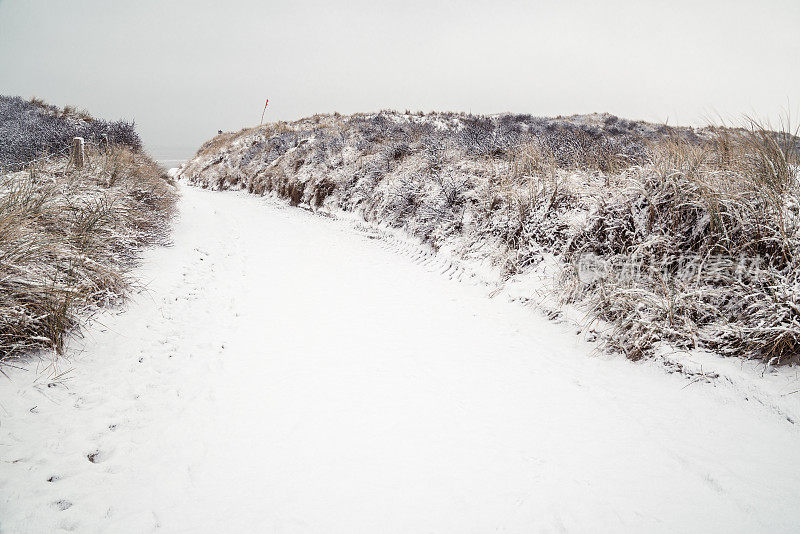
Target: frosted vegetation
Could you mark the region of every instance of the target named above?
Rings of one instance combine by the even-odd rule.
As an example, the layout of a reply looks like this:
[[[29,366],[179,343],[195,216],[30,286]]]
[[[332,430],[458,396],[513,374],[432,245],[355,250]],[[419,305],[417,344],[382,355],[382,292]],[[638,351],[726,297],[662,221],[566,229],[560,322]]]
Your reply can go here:
[[[0,162],[5,169],[0,176],[0,363],[8,364],[11,359],[41,347],[61,352],[65,336],[94,310],[123,298],[131,283],[126,275],[142,246],[165,239],[177,196],[175,186],[160,167],[139,150],[139,138],[128,123],[110,123],[86,117],[78,118],[37,102],[25,102],[18,98],[0,97]],[[87,144],[87,164],[77,169],[68,153],[72,136],[77,134],[96,139],[103,134],[102,142]],[[19,163],[32,156],[37,160],[24,166]]]
[[[582,309],[591,324],[601,332],[607,348],[637,359],[653,354],[660,347],[711,350],[722,354],[756,358],[775,364],[793,360],[800,351],[800,191],[798,180],[798,139],[787,130],[777,133],[750,121],[745,128],[675,128],[625,120],[606,114],[547,119],[523,115],[477,116],[447,113],[418,114],[386,112],[376,114],[320,115],[290,123],[282,122],[220,135],[205,144],[180,171],[189,181],[212,189],[245,189],[257,195],[272,193],[314,210],[355,212],[368,221],[400,228],[436,248],[467,258],[491,262],[506,279],[555,263],[549,290],[564,303]]]
[[[20,167],[33,160],[48,154],[62,154],[76,136],[85,138],[89,142],[123,145],[135,150],[141,150],[141,142],[133,124],[125,121],[108,122],[104,120],[91,117],[88,113],[68,106],[62,109],[49,105],[38,99],[24,100],[19,97],[0,96],[0,164],[4,167]]]

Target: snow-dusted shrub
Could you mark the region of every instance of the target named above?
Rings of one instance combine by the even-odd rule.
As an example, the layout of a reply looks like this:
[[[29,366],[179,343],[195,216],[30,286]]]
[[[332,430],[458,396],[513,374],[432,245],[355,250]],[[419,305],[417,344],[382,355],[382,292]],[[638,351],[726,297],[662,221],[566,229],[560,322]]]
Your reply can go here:
[[[60,109],[37,100],[26,101],[18,97],[0,96],[0,166],[19,168],[26,163],[47,154],[63,153],[71,144],[73,137],[78,136],[97,143],[125,145],[135,150],[141,149],[141,142],[132,123],[122,121],[110,122],[93,118],[84,112],[76,112],[70,108]]]
[[[390,190],[386,205],[386,215],[393,218],[392,222],[395,224],[401,224],[404,220],[413,216],[422,202],[421,193],[424,186],[424,181],[417,175],[412,175],[408,176],[402,176]]]
[[[511,143],[510,135],[507,130],[502,133],[498,129],[492,117],[470,115],[462,120],[462,127],[457,136],[457,144],[468,152],[481,156],[504,157]]]
[[[350,211],[354,211],[360,206],[371,201],[374,197],[376,189],[386,173],[386,167],[384,163],[376,160],[360,167],[353,172],[352,178],[346,187],[340,187],[339,196],[340,202],[343,208]]]

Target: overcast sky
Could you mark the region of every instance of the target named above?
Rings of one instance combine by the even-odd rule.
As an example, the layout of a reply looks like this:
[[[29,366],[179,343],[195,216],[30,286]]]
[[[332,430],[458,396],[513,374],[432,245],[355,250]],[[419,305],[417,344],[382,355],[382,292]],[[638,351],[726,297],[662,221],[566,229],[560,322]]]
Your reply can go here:
[[[0,93],[41,98],[60,106],[71,104],[107,119],[133,119],[151,152],[188,155],[219,129],[234,130],[258,123],[266,97],[270,99],[267,120],[293,119],[319,112],[349,112],[393,109],[471,111],[475,113],[520,112],[551,115],[606,111],[629,118],[694,125],[711,116],[735,117],[745,113],[774,118],[783,110],[797,111],[800,100],[800,0],[638,1],[349,1],[221,1],[0,0]]]

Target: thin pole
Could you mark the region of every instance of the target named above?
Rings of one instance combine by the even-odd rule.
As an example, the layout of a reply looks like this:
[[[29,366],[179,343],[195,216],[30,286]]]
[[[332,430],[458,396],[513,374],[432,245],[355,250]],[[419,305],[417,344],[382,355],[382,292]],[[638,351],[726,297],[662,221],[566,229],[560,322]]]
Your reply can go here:
[[[263,124],[263,120],[265,112],[266,111],[269,100],[270,99],[267,99],[265,105],[263,112],[262,110],[262,115],[260,123],[261,126]]]

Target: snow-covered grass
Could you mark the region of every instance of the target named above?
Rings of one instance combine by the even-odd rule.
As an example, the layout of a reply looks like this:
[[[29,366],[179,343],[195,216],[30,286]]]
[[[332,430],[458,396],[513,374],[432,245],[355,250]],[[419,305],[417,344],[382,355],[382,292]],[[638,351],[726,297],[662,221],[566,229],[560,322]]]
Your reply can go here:
[[[518,115],[483,117],[447,113],[419,114],[384,112],[376,114],[316,116],[290,123],[283,122],[221,135],[205,144],[179,173],[191,182],[212,189],[245,189],[256,194],[272,193],[313,210],[356,213],[367,221],[399,229],[457,257],[489,262],[504,280],[548,269],[547,291],[587,314],[588,328],[604,331],[606,346],[636,359],[657,353],[665,344],[678,349],[701,349],[781,363],[792,361],[800,349],[800,186],[798,182],[798,139],[788,129],[778,133],[751,122],[743,128],[676,128],[623,120],[606,114],[547,119]]]
[[[28,166],[25,170],[0,175],[0,370],[15,358],[40,347],[61,353],[65,334],[95,309],[119,300],[128,290],[130,281],[126,276],[142,246],[164,240],[177,197],[174,181],[150,158],[123,145],[109,145],[100,150],[90,150],[87,164],[78,170],[67,158],[46,159]]]
[[[629,170],[612,188],[621,196],[599,205],[586,224],[574,235],[567,255],[574,269],[568,275],[574,286],[573,299],[591,302],[594,313],[616,325],[612,345],[637,358],[665,340],[681,348],[706,348],[725,354],[758,357],[771,364],[794,361],[800,353],[800,187],[795,167],[798,154],[796,137],[773,133],[753,124],[749,130],[718,130],[709,142],[696,145],[670,139],[651,148],[651,164]]]

